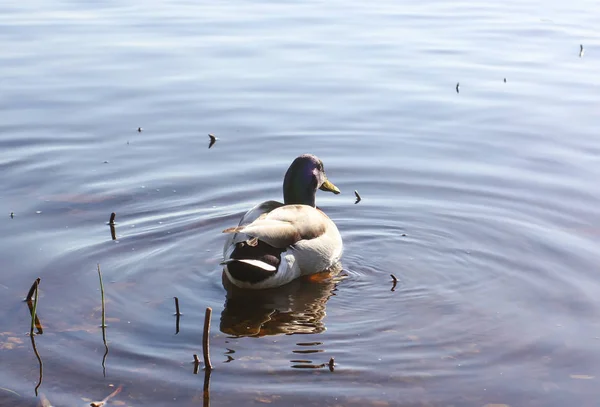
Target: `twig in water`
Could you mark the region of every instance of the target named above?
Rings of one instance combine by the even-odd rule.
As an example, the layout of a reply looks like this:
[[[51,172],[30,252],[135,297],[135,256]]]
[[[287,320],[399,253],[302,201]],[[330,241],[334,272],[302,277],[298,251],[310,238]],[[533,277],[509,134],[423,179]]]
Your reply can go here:
[[[176,310],[176,314],[174,315],[179,316],[183,315],[180,313],[179,302],[178,297],[174,297]]]
[[[37,286],[39,283],[41,279],[38,277],[34,282],[31,287],[25,299],[25,301],[31,301],[32,297],[34,293],[34,290],[36,290]]]
[[[115,221],[116,213],[114,212],[112,212],[110,218],[109,223],[110,225],[114,225]]]
[[[36,309],[36,313],[34,318],[35,322],[35,325],[37,330],[37,334],[39,335],[43,334],[43,328],[39,319],[39,317]],[[30,314],[33,314],[33,303],[30,299],[27,303],[29,310]]]
[[[398,280],[392,273],[391,276],[393,280],[393,286],[391,290],[391,291],[395,291],[395,290]]]
[[[34,334],[35,322],[36,318],[37,308],[39,296],[39,284],[40,280],[39,278],[34,282],[35,292],[35,302],[33,303],[33,307],[31,315],[31,320],[30,335],[33,336]]]
[[[218,138],[217,138],[212,134],[208,134],[209,138],[210,138],[209,147],[208,146],[209,150],[215,143],[217,139],[218,140]]]
[[[176,320],[176,336],[179,332],[180,317],[182,314],[180,313],[178,297],[174,297],[175,301],[176,313],[175,312]]]
[[[203,338],[203,354],[205,369],[210,370],[213,368],[210,360],[209,349],[209,339],[210,325],[212,313],[212,308],[207,307],[205,315],[204,327]]]
[[[97,263],[97,269],[99,277],[101,293],[101,327],[106,327],[105,320],[105,303],[104,290],[102,276],[99,263],[98,265]]]
[[[194,370],[193,374],[197,374],[199,369],[200,361],[196,353],[193,355],[194,359]]]

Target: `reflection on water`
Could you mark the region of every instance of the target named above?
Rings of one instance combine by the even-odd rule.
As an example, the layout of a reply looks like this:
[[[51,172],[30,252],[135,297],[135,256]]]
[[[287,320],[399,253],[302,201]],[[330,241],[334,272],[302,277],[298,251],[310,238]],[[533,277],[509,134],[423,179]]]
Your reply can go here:
[[[222,282],[226,290],[226,301],[221,315],[220,330],[224,333],[234,336],[253,336],[257,337],[282,334],[309,334],[322,332],[326,330],[323,320],[326,314],[326,303],[333,294],[341,277],[342,266],[339,264],[330,271],[312,276],[298,279],[284,286],[276,288],[263,290],[246,290],[240,289],[229,282],[223,274]]]

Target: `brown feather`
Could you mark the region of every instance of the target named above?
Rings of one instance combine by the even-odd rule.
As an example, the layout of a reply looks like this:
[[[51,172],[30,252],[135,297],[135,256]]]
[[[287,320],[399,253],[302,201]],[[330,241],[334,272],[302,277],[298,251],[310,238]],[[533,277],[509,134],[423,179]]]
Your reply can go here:
[[[244,227],[245,226],[239,226],[237,227],[231,227],[226,229],[221,232],[223,233],[237,233],[241,231]]]

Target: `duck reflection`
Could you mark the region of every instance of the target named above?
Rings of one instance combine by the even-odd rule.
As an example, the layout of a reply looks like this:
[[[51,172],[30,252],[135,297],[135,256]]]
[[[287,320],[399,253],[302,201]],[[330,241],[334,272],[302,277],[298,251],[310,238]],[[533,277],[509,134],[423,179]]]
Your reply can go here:
[[[234,336],[262,336],[284,334],[301,334],[320,333],[326,329],[323,320],[327,301],[334,293],[337,284],[344,276],[340,274],[342,267],[339,263],[331,269],[325,272],[301,278],[278,288],[259,290],[248,290],[241,289],[231,284],[224,274],[222,280],[227,293],[225,305],[221,315],[220,330],[224,333]]]

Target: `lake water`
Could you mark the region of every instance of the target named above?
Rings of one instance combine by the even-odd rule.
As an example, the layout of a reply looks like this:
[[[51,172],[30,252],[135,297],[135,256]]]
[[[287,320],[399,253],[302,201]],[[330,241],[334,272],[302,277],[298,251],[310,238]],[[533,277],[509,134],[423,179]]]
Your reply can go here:
[[[598,406],[600,371],[600,183],[600,40],[597,2],[490,1],[326,2],[220,1],[5,2],[0,7],[0,266],[0,406],[37,406],[43,395],[55,406],[84,406],[123,387],[108,405],[317,406]],[[221,280],[222,229],[235,225],[243,212],[262,200],[280,199],[283,175],[294,157],[307,152],[318,154],[341,196],[318,192],[317,203],[337,224],[344,239],[343,271],[337,278],[320,282],[298,281],[280,289],[247,296],[226,292]],[[30,313],[23,299],[35,278],[41,277],[38,313],[44,332],[34,338],[44,368],[37,394],[40,368],[29,337]],[[200,354],[205,307],[212,307],[211,353],[214,369],[207,383],[202,368],[194,375],[193,353]],[[104,358],[97,263],[102,269],[106,294],[108,355]],[[173,296],[179,297],[182,315],[177,335]],[[117,212],[116,241],[107,223],[111,212]],[[220,139],[208,150],[208,132]],[[354,190],[359,190],[363,200],[355,205]],[[335,358],[335,370],[322,365]],[[399,279],[394,290],[390,273]]]

